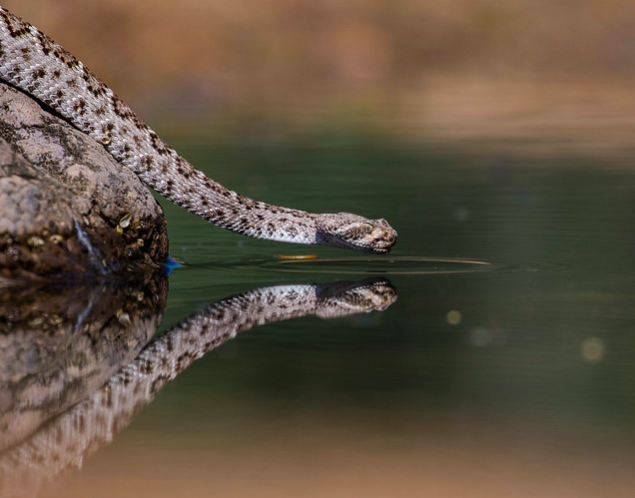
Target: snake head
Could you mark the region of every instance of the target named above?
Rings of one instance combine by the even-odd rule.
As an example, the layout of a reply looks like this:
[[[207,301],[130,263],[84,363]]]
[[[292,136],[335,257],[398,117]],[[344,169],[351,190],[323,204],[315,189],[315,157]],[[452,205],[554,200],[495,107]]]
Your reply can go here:
[[[385,254],[389,252],[396,242],[398,233],[383,219],[371,220],[351,213],[337,213],[335,214],[322,214],[317,216],[317,244],[357,250],[370,253]]]

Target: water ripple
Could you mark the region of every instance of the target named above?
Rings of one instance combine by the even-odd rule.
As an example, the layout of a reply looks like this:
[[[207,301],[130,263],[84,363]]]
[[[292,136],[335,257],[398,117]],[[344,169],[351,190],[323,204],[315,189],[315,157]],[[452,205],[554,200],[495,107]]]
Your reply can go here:
[[[406,275],[441,274],[486,272],[507,269],[508,265],[480,260],[442,257],[401,256],[403,257],[383,258],[353,257],[339,258],[323,258],[311,257],[299,258],[277,257],[277,259],[259,262],[259,269],[274,272],[297,273],[319,273],[357,275],[369,274],[394,275]]]
[[[335,258],[321,257],[315,255],[301,256],[280,255],[270,258],[245,258],[229,260],[224,258],[218,260],[192,264],[184,263],[185,268],[211,270],[224,273],[283,273],[308,274],[353,275],[365,276],[372,275],[435,275],[498,272],[550,272],[570,268],[563,264],[530,262],[514,263],[469,258],[416,256],[379,257],[359,256]]]

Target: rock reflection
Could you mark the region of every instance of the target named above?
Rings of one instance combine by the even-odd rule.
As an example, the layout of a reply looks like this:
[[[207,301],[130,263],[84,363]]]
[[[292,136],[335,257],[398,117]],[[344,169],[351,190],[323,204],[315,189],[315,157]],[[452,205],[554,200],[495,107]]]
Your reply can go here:
[[[48,290],[44,292],[0,295],[0,335],[0,423],[3,428],[0,445],[0,496],[26,495],[35,496],[44,484],[65,469],[80,467],[84,458],[112,440],[115,434],[130,423],[136,413],[151,400],[161,388],[198,358],[241,332],[263,324],[308,315],[329,318],[371,311],[383,311],[397,299],[396,291],[388,280],[383,278],[349,282],[264,287],[223,299],[196,313],[144,347],[156,329],[166,302],[167,286],[165,281],[155,282],[152,289],[129,287],[123,290],[104,288],[90,292],[77,288]]]
[[[161,319],[167,296],[167,280],[163,277],[146,282],[138,282],[133,285],[109,284],[88,288],[82,286],[8,289],[0,294],[0,452],[27,438],[45,422],[88,396],[100,387],[121,367],[134,359],[152,336]]]

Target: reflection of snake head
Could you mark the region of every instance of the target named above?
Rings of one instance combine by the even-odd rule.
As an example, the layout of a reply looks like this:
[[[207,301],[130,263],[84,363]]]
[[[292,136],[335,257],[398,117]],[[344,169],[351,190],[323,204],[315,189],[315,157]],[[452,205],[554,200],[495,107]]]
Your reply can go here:
[[[370,278],[357,282],[336,282],[317,286],[317,294],[318,302],[316,315],[322,318],[330,318],[352,314],[376,311],[384,311],[397,300],[397,291],[388,279],[382,278]]]
[[[397,241],[397,233],[384,219],[370,220],[360,216],[348,213],[316,215],[317,229],[317,243],[330,246],[352,249],[373,253],[382,254],[388,253]]]

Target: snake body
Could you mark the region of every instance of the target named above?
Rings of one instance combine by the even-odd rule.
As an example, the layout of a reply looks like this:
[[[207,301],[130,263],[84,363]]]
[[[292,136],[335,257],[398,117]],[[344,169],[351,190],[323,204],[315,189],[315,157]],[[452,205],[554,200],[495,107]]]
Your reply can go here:
[[[318,244],[377,253],[387,253],[396,242],[397,234],[384,219],[371,220],[351,213],[316,214],[272,205],[247,198],[217,183],[195,168],[170,147],[80,61],[35,27],[0,6],[0,78],[25,92],[61,115],[77,128],[104,145],[107,150],[120,164],[131,169],[143,182],[174,203],[216,225],[243,235],[269,240],[305,244]]]

